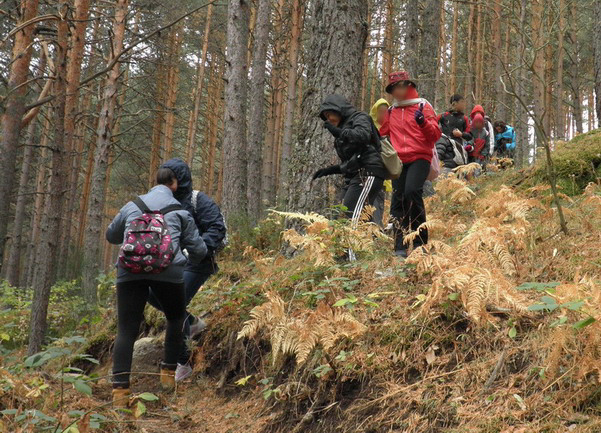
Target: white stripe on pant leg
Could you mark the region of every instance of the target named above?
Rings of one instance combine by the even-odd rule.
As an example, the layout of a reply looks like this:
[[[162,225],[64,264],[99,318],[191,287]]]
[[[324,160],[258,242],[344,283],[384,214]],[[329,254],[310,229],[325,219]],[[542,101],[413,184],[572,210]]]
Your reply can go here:
[[[352,221],[352,227],[356,228],[364,206],[373,185],[375,178],[374,176],[368,176],[363,189],[360,196],[358,200],[353,214]]]

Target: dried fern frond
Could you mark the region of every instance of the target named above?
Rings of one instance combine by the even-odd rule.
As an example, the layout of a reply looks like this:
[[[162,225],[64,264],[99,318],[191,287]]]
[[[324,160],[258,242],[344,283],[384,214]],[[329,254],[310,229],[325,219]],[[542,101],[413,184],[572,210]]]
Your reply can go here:
[[[459,177],[470,177],[482,171],[482,166],[478,163],[475,162],[453,168],[453,172]]]
[[[287,212],[273,210],[269,210],[271,214],[282,216],[288,219],[293,219],[302,221],[309,224],[317,222],[330,222],[327,218],[322,215],[315,213],[309,213]]]

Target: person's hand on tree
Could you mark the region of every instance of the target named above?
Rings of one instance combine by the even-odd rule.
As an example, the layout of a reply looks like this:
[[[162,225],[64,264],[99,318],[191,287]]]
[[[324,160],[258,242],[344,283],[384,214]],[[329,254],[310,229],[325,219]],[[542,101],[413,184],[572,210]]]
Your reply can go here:
[[[423,113],[423,112],[424,102],[420,103],[418,110],[416,110],[414,114],[414,118],[417,124],[421,126],[422,125],[425,123],[425,117]]]
[[[335,138],[337,138],[341,135],[342,129],[335,126],[329,122],[325,120],[324,124],[324,128],[328,130]]]
[[[335,165],[328,167],[317,170],[314,174],[312,178],[312,180],[316,180],[316,179],[334,174],[340,174],[341,170],[339,165]]]
[[[463,134],[462,133],[459,129],[455,128],[452,133],[453,133],[453,136],[457,138],[461,138]]]

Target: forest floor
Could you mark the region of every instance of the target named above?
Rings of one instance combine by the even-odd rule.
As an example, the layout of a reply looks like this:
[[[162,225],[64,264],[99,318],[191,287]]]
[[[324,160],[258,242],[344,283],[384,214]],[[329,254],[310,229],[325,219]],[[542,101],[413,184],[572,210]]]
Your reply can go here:
[[[338,219],[314,215],[274,214],[249,234],[233,236],[231,248],[221,259],[221,270],[192,302],[192,311],[209,311],[208,327],[195,344],[195,374],[171,396],[159,391],[156,376],[139,376],[132,387],[137,397],[130,414],[118,414],[108,408],[110,386],[107,379],[114,328],[112,307],[103,309],[95,323],[79,325],[66,337],[56,340],[40,357],[24,361],[20,350],[3,354],[0,381],[1,432],[63,431],[67,433],[112,432],[170,433],[175,432],[403,432],[496,433],[565,432],[588,433],[601,431],[601,140],[598,130],[557,148],[562,202],[570,231],[566,236],[559,229],[557,213],[539,166],[521,171],[491,167],[488,175],[473,178],[470,166],[457,176],[436,183],[437,194],[428,200],[430,247],[413,252],[405,263],[391,256],[391,240],[367,222],[354,231]],[[148,308],[143,334],[161,336],[164,324],[161,315]],[[349,244],[360,258],[352,264],[343,259]],[[61,309],[56,318],[68,315],[59,299],[51,312]],[[296,229],[286,228],[289,220],[297,220]],[[14,338],[0,332],[2,340]]]

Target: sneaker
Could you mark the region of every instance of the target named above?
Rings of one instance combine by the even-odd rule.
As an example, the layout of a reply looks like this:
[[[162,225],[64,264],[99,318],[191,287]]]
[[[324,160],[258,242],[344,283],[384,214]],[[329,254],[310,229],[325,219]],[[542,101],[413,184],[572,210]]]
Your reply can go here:
[[[183,364],[178,363],[176,368],[175,375],[175,381],[178,382],[182,381],[188,378],[192,375],[193,371],[193,369],[190,365],[189,363]]]
[[[195,317],[194,321],[190,326],[190,333],[189,338],[193,338],[207,328],[207,325],[205,320],[201,319]]]

